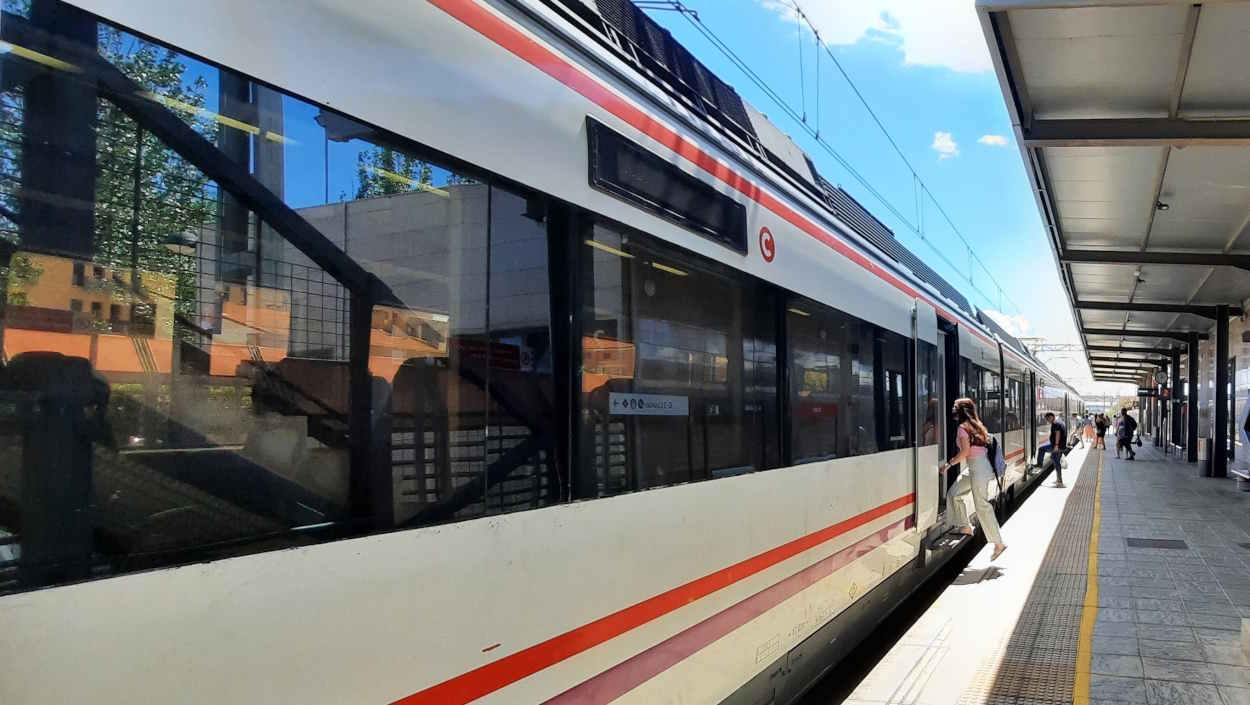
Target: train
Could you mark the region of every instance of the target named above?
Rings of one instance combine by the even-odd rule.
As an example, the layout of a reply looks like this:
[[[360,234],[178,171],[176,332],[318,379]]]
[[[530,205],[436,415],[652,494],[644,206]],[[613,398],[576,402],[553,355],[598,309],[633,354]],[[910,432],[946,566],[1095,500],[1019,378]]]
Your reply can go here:
[[[6,281],[0,337],[0,702],[371,703],[379,705],[561,703],[791,703],[959,551],[946,495],[959,470],[936,471],[953,452],[952,400],[974,397],[1010,466],[988,492],[1002,505],[1041,477],[1027,462],[1048,432],[1043,415],[1084,413],[1077,392],[913,253],[848,192],[828,181],[790,138],[629,0],[270,0],[5,0],[0,36],[0,259]]]

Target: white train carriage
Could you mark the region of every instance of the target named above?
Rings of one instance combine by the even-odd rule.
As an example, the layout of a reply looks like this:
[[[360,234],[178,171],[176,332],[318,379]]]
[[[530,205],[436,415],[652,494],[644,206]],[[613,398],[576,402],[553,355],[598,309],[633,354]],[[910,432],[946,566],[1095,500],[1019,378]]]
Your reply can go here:
[[[847,194],[824,181],[794,143],[624,0],[358,0],[353,3],[226,0],[4,0],[0,31],[0,250],[5,267],[0,433],[0,703],[650,703],[791,702],[952,554],[930,545],[949,528],[937,462],[951,451],[950,400],[975,396],[1013,464],[1001,489],[1010,496],[1035,479],[1021,462],[1036,446],[1039,412],[1077,397],[909,252]]]

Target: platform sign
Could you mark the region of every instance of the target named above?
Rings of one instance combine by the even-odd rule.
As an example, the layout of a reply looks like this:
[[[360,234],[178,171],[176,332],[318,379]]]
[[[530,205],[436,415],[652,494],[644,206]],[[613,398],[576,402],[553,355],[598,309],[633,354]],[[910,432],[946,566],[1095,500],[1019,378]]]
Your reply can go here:
[[[665,395],[611,392],[609,396],[609,414],[614,415],[660,416],[689,416],[688,396]]]
[[[1156,390],[1149,388],[1139,388],[1137,395],[1141,397],[1154,397],[1158,396]]]

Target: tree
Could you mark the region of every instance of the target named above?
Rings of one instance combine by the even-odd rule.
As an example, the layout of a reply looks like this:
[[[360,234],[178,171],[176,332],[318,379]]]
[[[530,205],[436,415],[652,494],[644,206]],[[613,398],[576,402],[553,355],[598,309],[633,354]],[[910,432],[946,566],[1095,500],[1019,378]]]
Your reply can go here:
[[[98,116],[95,261],[117,267],[136,267],[141,271],[177,279],[177,309],[185,314],[193,312],[196,294],[196,265],[187,266],[186,256],[167,249],[164,243],[172,236],[198,231],[215,221],[217,205],[212,183],[201,171],[131,119],[111,101],[100,100]],[[216,136],[216,124],[202,114],[208,84],[202,74],[187,81],[187,67],[175,52],[138,40],[115,29],[101,25],[98,50],[103,57],[185,119],[199,133],[211,142]]]
[[[94,262],[173,278],[177,280],[178,307],[185,312],[194,308],[195,269],[162,245],[169,236],[198,230],[215,219],[216,203],[212,185],[206,176],[130,118],[113,103],[103,97],[98,100],[96,131],[96,191],[94,201]],[[101,56],[168,106],[173,106],[206,140],[215,138],[216,125],[202,114],[207,84],[202,75],[187,79],[187,67],[174,52],[140,40],[102,23],[98,35],[98,50]],[[0,237],[17,244],[21,216],[16,191],[21,187],[20,160],[23,96],[20,86],[0,96]],[[33,285],[39,276],[29,261],[17,254],[9,270],[9,303],[21,303],[19,287]],[[115,297],[146,299],[150,292],[130,290],[140,277],[113,286]],[[5,3],[6,10],[29,13],[29,4],[15,8],[11,0]]]
[[[28,256],[19,253],[13,256],[8,266],[0,266],[0,281],[7,282],[7,290],[5,294],[5,303],[20,306],[28,305],[27,288],[36,284],[43,272],[42,268],[33,262]]]
[[[423,190],[432,187],[432,170],[429,164],[387,147],[375,147],[357,154],[357,173],[358,185],[355,198],[359,199],[396,194],[416,190]]]
[[[455,172],[434,166],[430,163],[389,147],[373,146],[357,154],[357,187],[355,198],[360,199],[417,191],[428,191],[441,186],[472,183],[472,179],[460,175]]]

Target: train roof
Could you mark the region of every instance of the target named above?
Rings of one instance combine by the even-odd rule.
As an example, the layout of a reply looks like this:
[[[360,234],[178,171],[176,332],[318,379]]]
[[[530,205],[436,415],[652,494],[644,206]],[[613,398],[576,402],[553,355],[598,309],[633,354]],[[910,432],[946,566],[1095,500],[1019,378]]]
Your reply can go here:
[[[823,204],[838,221],[902,270],[911,273],[914,279],[927,285],[957,308],[968,320],[1057,381],[1061,379],[1035,358],[1019,340],[970,303],[964,295],[896,238],[894,233],[847,191],[823,178],[806,152],[765,116],[741,97],[733,87],[714,74],[671,35],[630,0],[538,0],[567,17],[579,19],[575,24],[602,44],[618,49],[639,71],[641,75],[692,109],[723,136],[729,138],[772,167],[787,183]]]

